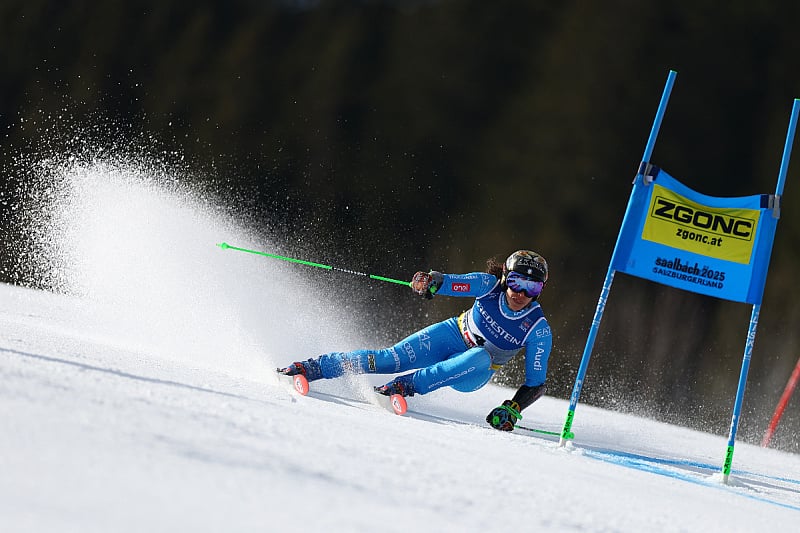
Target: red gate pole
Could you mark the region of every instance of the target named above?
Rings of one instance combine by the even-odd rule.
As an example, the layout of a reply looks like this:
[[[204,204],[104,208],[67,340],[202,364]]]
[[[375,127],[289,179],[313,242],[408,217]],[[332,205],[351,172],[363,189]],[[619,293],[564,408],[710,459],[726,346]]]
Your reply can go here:
[[[780,399],[767,429],[764,435],[761,445],[763,447],[767,447],[774,433],[786,407],[800,378],[800,357],[789,379],[782,395]]]

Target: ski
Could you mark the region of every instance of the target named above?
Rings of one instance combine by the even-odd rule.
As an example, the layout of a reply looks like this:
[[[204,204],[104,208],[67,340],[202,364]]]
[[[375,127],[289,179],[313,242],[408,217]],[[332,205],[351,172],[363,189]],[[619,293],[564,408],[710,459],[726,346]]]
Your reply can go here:
[[[408,408],[406,399],[401,394],[395,394],[388,396],[376,392],[377,403],[389,411],[402,416],[407,412]]]
[[[278,372],[279,380],[286,385],[292,390],[302,396],[307,396],[310,390],[309,384],[307,380],[303,375],[299,374],[292,376]]]
[[[376,404],[390,412],[397,415],[404,415],[408,409],[407,401],[402,395],[396,394],[388,396],[375,392],[375,398],[374,402],[367,402]],[[307,379],[303,375],[299,374],[291,376],[278,372],[279,381],[285,385],[294,392],[302,396],[308,396],[310,391],[310,387]],[[316,393],[322,395],[324,393]]]
[[[379,405],[390,412],[400,416],[405,415],[408,411],[408,406],[407,401],[402,395],[396,394],[388,396],[381,394],[375,391],[375,402],[365,402]],[[310,391],[310,386],[305,376],[299,374],[292,376],[286,375],[278,372],[278,377],[281,382],[294,392],[302,396],[308,396]],[[521,425],[516,425],[514,429],[550,436],[559,436],[560,432],[549,431],[528,427]],[[430,418],[440,418],[433,415],[423,415]],[[322,393],[315,393],[321,396],[329,396]],[[448,419],[441,419],[451,422],[456,422]]]

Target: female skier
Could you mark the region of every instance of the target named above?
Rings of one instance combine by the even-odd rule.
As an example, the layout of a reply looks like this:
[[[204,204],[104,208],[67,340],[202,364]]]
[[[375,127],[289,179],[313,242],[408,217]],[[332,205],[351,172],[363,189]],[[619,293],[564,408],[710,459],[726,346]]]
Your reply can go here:
[[[487,273],[445,274],[436,271],[415,273],[410,286],[414,292],[429,299],[436,295],[474,297],[475,301],[470,309],[457,316],[424,328],[389,348],[328,353],[305,361],[293,363],[277,372],[287,375],[303,374],[308,381],[341,377],[345,372],[356,373],[391,374],[417,369],[375,389],[380,394],[409,396],[426,394],[446,385],[461,392],[472,392],[484,386],[496,371],[524,348],[525,352],[525,381],[513,397],[491,411],[485,420],[495,428],[504,431],[513,430],[521,411],[545,394],[547,364],[552,345],[551,329],[537,300],[548,278],[548,267],[544,258],[533,251],[519,250],[510,255],[502,265],[492,259],[487,262]]]

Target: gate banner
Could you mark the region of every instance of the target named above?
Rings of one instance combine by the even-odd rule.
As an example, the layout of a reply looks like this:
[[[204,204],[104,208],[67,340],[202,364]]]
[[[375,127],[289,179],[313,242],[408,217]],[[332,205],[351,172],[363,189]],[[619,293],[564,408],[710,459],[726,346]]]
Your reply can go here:
[[[684,290],[743,303],[760,304],[762,297],[779,211],[778,198],[774,195],[759,195],[726,198],[703,195],[687,187],[657,167],[642,164],[646,169],[637,175],[612,259],[611,269]]]

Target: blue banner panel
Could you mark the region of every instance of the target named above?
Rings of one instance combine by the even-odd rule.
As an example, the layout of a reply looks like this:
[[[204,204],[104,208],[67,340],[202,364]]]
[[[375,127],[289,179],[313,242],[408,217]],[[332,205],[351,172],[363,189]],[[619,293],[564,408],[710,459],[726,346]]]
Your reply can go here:
[[[769,195],[723,198],[703,195],[685,186],[662,170],[653,168],[655,176],[637,175],[612,260],[611,268],[618,271],[684,290],[739,302],[756,304],[761,302],[779,212],[776,206],[776,197]]]

